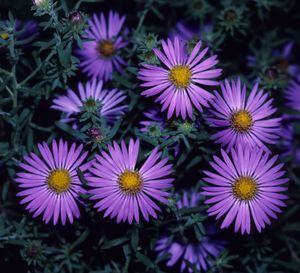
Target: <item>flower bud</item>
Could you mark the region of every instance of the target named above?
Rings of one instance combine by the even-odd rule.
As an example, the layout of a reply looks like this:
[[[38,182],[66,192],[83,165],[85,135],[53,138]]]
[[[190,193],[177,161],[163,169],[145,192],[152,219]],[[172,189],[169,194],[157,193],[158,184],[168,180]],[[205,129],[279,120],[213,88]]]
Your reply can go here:
[[[104,136],[100,128],[91,128],[89,131],[89,135],[92,141],[96,143],[100,143],[104,138]]]
[[[34,5],[39,8],[44,9],[45,9],[49,6],[50,2],[50,0],[32,0],[33,4]]]
[[[73,24],[81,24],[83,21],[83,19],[80,13],[81,12],[76,11],[72,13],[69,16],[69,21]]]

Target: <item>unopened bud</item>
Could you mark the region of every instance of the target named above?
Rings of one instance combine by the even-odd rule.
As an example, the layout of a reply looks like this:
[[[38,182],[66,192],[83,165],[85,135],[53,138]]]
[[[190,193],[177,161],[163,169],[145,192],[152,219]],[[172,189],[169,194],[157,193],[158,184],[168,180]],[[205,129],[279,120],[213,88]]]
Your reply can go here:
[[[81,24],[83,21],[83,19],[80,13],[81,12],[76,11],[72,13],[69,16],[69,21],[74,24]]]

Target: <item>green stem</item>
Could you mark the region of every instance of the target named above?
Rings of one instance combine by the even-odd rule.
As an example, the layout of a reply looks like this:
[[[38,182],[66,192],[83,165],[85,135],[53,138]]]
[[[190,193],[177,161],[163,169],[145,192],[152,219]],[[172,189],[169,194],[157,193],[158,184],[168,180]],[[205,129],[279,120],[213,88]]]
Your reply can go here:
[[[10,95],[11,95],[12,99],[14,98],[14,95],[11,89],[7,86],[5,87]]]
[[[11,76],[11,72],[7,71],[8,70],[2,69],[0,66],[0,72],[1,72],[9,76]]]
[[[32,73],[27,76],[19,85],[19,86],[23,86],[24,85],[40,71],[43,65],[47,64],[48,62],[52,57],[55,53],[55,51],[52,51],[45,60],[46,61],[41,62]]]
[[[30,126],[31,128],[45,132],[50,132],[52,131],[54,127],[53,126],[47,127],[43,127],[36,124],[32,122],[30,122]]]
[[[14,65],[12,69],[12,79],[13,95],[14,95],[13,98],[13,108],[16,108],[17,107],[18,95],[18,85],[16,77],[16,65]]]
[[[299,264],[300,262],[300,260],[297,254],[294,250],[290,242],[289,238],[285,235],[284,234],[285,241],[287,245],[289,251],[293,259]]]
[[[76,10],[78,10],[81,4],[82,4],[82,0],[81,0],[77,1],[77,2],[74,8]]]
[[[139,32],[140,28],[141,28],[147,14],[149,10],[148,8],[144,10],[142,14],[138,23],[138,25],[135,31],[136,33]]]
[[[56,14],[54,9],[53,6],[52,7],[48,14],[50,14],[48,15],[52,18],[55,28],[58,29],[58,27],[60,24],[59,20],[58,19],[57,14]]]

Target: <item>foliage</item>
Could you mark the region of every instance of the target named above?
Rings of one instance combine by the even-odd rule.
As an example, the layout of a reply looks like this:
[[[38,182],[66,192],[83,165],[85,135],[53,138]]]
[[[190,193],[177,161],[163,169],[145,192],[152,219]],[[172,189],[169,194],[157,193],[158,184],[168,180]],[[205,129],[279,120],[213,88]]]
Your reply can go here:
[[[96,213],[87,197],[82,217],[72,225],[62,226],[45,225],[40,219],[33,219],[19,204],[14,178],[23,155],[36,149],[36,143],[62,137],[66,139],[83,143],[91,158],[113,140],[128,139],[132,137],[141,139],[145,158],[153,147],[161,147],[164,155],[168,155],[174,165],[174,193],[192,189],[198,192],[201,185],[202,170],[209,168],[208,162],[219,149],[210,138],[211,130],[205,120],[205,114],[198,114],[190,122],[172,118],[161,132],[156,128],[150,128],[148,133],[141,133],[139,123],[145,110],[152,106],[152,101],[141,97],[137,73],[140,62],[158,64],[152,49],[160,46],[160,40],[166,37],[178,21],[183,20],[199,25],[201,30],[206,23],[211,26],[202,33],[201,38],[220,58],[225,77],[238,75],[249,83],[257,80],[273,97],[281,113],[297,114],[283,105],[283,91],[293,76],[278,66],[278,55],[274,55],[274,51],[279,50],[289,41],[293,41],[295,46],[289,63],[299,62],[300,42],[297,24],[299,20],[300,4],[295,0],[276,1],[260,0],[253,1],[159,0],[106,1],[102,0],[66,0],[58,1],[46,0],[35,6],[29,1],[13,1],[1,0],[0,5],[0,130],[0,194],[0,264],[1,272],[56,272],[87,272],[91,273],[118,272],[179,272],[179,268],[171,269],[165,266],[165,257],[157,257],[154,247],[158,237],[166,233],[186,240],[194,236],[199,242],[205,234],[206,227],[212,220],[206,217],[203,201],[198,207],[177,210],[175,194],[158,219],[131,225],[119,224]],[[93,12],[107,12],[111,9],[125,15],[130,44],[122,54],[128,65],[122,75],[114,74],[112,81],[105,84],[108,88],[116,87],[127,93],[129,109],[125,116],[114,125],[108,125],[99,114],[99,105],[94,109],[83,109],[79,116],[80,130],[61,122],[59,113],[49,108],[54,97],[66,91],[68,86],[76,86],[78,81],[88,80],[79,70],[79,60],[75,53],[76,48],[81,47],[84,40],[82,35],[87,25],[87,20]],[[208,272],[300,272],[300,237],[299,230],[300,185],[299,170],[292,162],[292,158],[287,158],[286,167],[290,178],[288,206],[278,220],[260,234],[254,233],[249,236],[241,236],[233,233],[232,229],[220,232],[220,237],[227,242],[226,249],[214,260]],[[39,24],[39,31],[28,36],[24,25],[16,26],[27,20],[36,20]],[[248,57],[253,56],[256,61],[249,64]],[[298,136],[300,129],[297,123],[296,129]],[[281,151],[275,147],[274,152]]]

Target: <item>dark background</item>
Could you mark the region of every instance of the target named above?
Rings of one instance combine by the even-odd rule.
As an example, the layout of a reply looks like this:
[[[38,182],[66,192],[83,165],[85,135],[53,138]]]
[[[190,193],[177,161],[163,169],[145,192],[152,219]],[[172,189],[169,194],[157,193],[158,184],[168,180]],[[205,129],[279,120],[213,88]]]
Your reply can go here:
[[[91,208],[92,204],[88,204],[86,208],[81,207],[81,218],[74,225],[60,226],[44,225],[39,218],[33,221],[20,204],[15,196],[17,190],[4,164],[1,173],[0,190],[4,192],[4,182],[9,183],[9,197],[5,206],[1,199],[1,216],[11,221],[13,229],[19,225],[28,234],[37,234],[38,238],[48,245],[49,263],[56,263],[54,258],[62,254],[58,251],[65,252],[63,247],[75,241],[88,229],[89,234],[74,252],[78,257],[79,261],[72,261],[76,266],[72,268],[73,272],[102,272],[104,266],[113,260],[122,265],[126,264],[121,246],[102,251],[96,244],[103,236],[108,240],[130,236],[133,228],[126,224],[118,224],[108,219],[104,219]],[[219,237],[228,242],[227,247],[231,255],[240,255],[228,263],[232,268],[224,269],[224,272],[300,272],[299,261],[300,252],[299,229],[299,185],[295,182],[299,176],[299,169],[287,162],[287,167],[291,180],[289,187],[291,194],[288,205],[283,214],[279,216],[280,220],[275,222],[260,234],[254,231],[251,236],[243,236],[234,233],[232,228],[222,232]],[[278,30],[273,42],[283,41],[279,47],[287,41],[293,40],[295,44],[291,62],[300,64],[300,37],[299,33],[300,1],[273,1],[280,4],[273,6],[272,1],[265,1],[271,3],[270,8],[260,8],[257,4],[264,1],[245,1],[247,5],[247,10],[244,14],[247,25],[246,35],[237,32],[232,36],[223,30],[224,40],[217,49],[220,61],[220,65],[224,70],[222,79],[236,75],[243,75],[249,82],[267,72],[261,68],[254,69],[247,66],[246,58],[251,52],[250,45],[259,48],[260,41],[264,39],[271,31]],[[214,11],[196,15],[190,11],[190,1],[161,1],[107,0],[94,3],[82,3],[80,10],[88,15],[94,12],[107,12],[112,9],[126,16],[126,26],[131,30],[135,29],[139,21],[139,15],[147,5],[150,9],[143,24],[145,31],[158,34],[159,39],[167,37],[169,32],[179,20],[185,20],[193,24],[204,24],[206,21],[218,26],[218,17],[225,8],[220,1],[208,1]],[[27,265],[27,260],[22,258],[21,252],[24,247],[24,241],[13,237],[0,251],[0,272],[44,272],[42,268]],[[189,152],[187,159],[176,170],[176,178],[175,186],[176,190],[188,189],[197,184],[201,175],[201,170],[209,168],[207,161],[201,160],[200,164],[189,169],[186,168],[187,163],[198,154],[199,150],[195,149]],[[155,222],[143,223],[139,230],[139,248],[154,263],[157,255],[148,249],[157,234],[168,232],[169,226],[157,226]],[[8,1],[0,0],[0,20],[6,19],[9,10],[20,20],[34,19],[30,1],[15,0]],[[51,103],[50,99],[42,98],[38,105],[33,119],[38,125],[46,127],[51,126],[60,116],[58,112],[48,109]],[[287,110],[283,106],[282,90],[271,89],[267,91],[275,98],[275,104],[282,114]],[[152,104],[152,100],[147,100],[133,111],[134,115],[133,125],[137,127],[143,110]],[[134,259],[129,266],[128,272],[154,272],[150,269],[146,271],[145,264]],[[79,79],[85,82],[87,78],[78,71],[77,76],[68,79],[68,86],[75,87]],[[11,128],[3,124],[1,135],[1,142],[10,140]],[[217,147],[208,139],[205,144],[211,153],[217,153]],[[50,133],[40,132],[34,137],[36,142],[46,139]],[[9,66],[5,52],[0,53],[0,64],[5,67]],[[160,268],[166,272],[179,272],[179,268],[167,269],[162,261]],[[165,220],[173,221],[172,215],[168,209],[163,208],[163,214],[167,215]],[[135,54],[131,61],[133,67],[137,67],[140,61]],[[62,1],[68,6],[70,12],[77,1]],[[63,88],[58,88],[51,93],[51,98],[56,94],[63,92]],[[38,39],[48,38],[49,32],[42,32]],[[24,54],[30,56],[32,48],[25,48]],[[69,272],[68,266],[64,265],[60,272]],[[158,16],[150,7],[156,8],[163,17]],[[60,136],[67,136],[56,128],[55,133]],[[23,101],[24,107],[31,104],[30,99]],[[243,5],[242,1],[231,1],[238,6]],[[130,112],[124,119],[129,120],[133,118]],[[273,147],[273,152],[280,152],[279,147]],[[144,144],[146,148],[151,148],[149,144]],[[119,272],[110,269],[106,272]],[[207,223],[215,221],[210,218]],[[0,239],[1,237],[1,220],[0,222]],[[188,236],[194,237],[191,231]],[[125,122],[123,129],[129,124]],[[216,227],[221,224],[216,222]],[[134,135],[132,130],[129,134]],[[274,67],[272,63],[269,68]]]

